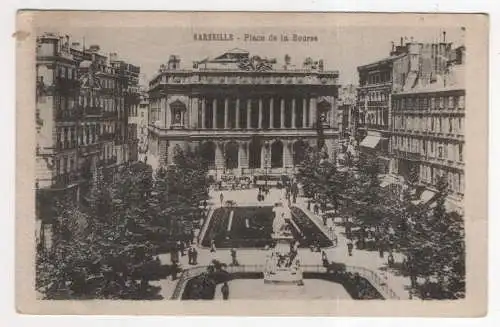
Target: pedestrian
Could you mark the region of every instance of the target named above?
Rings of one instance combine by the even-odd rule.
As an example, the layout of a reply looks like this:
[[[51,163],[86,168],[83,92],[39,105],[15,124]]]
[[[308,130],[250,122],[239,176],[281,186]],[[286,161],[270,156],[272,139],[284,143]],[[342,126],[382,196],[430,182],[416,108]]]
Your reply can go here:
[[[179,253],[176,245],[175,247],[171,248],[170,252],[171,262],[173,264],[179,261]]]
[[[210,252],[216,252],[216,249],[215,242],[212,238],[210,248]]]
[[[347,244],[347,247],[349,256],[352,256],[353,250],[353,244],[351,240],[349,240]]]
[[[384,258],[384,250],[382,242],[379,242],[379,254],[380,258]]]
[[[390,252],[388,258],[388,264],[391,268],[393,266],[395,261],[394,258],[393,254],[394,253]]]
[[[188,250],[188,264],[191,265],[192,265],[193,259],[193,250],[192,252],[193,248],[191,246]]]
[[[220,194],[220,200],[221,206],[223,206],[224,196],[222,191]]]
[[[232,263],[233,266],[238,266],[237,258],[237,254],[235,249],[233,248],[231,248],[230,253],[231,253]]]
[[[316,203],[315,203],[314,208],[314,212],[317,216],[319,213],[319,205]]]
[[[322,263],[324,267],[327,267],[329,264],[328,258],[326,252],[324,251],[322,251],[321,255],[322,259]]]
[[[185,242],[183,241],[181,242],[179,242],[180,252],[182,257],[186,255],[185,249],[186,250]]]
[[[197,249],[193,247],[193,252],[192,254],[193,258],[192,263],[193,261],[193,265],[197,265],[198,264],[197,261],[198,253]]]
[[[229,296],[229,287],[227,282],[224,282],[223,286],[221,288],[221,292],[223,296],[223,300],[228,300]]]

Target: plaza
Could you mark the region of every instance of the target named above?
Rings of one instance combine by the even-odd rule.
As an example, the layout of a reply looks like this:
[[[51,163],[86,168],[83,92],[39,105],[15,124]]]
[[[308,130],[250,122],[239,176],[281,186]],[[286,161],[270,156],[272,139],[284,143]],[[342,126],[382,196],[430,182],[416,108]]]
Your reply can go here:
[[[387,257],[381,258],[378,253],[371,251],[356,250],[353,256],[349,256],[347,252],[347,241],[344,228],[336,225],[334,234],[330,235],[321,218],[307,209],[307,198],[299,197],[295,205],[305,212],[312,222],[326,237],[335,238],[335,246],[322,248],[329,261],[344,264],[354,273],[359,273],[369,278],[371,283],[378,283],[377,289],[384,290],[384,296],[391,293],[394,298],[403,299],[409,299],[410,279],[387,267]],[[231,290],[232,298],[245,299],[276,298],[281,294],[285,298],[318,299],[339,299],[350,298],[342,285],[334,282],[307,277],[304,281],[305,288],[301,290],[302,286],[286,285],[265,285],[262,278],[252,278],[234,279],[228,283]],[[187,256],[180,256],[180,268],[189,271],[195,271],[194,275],[202,274],[204,267],[210,266],[214,260],[228,264],[227,270],[251,272],[255,273],[263,271],[267,250],[262,246],[236,248],[239,267],[229,266],[232,261],[230,248],[218,248],[213,253],[208,246],[204,246],[203,241],[205,231],[203,227],[198,238],[202,240],[196,246],[198,253],[197,265],[189,265]],[[270,207],[284,198],[283,190],[272,188],[264,201],[258,202],[256,198],[257,189],[223,191],[224,199],[236,201],[236,207]],[[322,268],[322,257],[321,252],[316,252],[307,247],[299,247],[298,252],[302,265],[309,275],[326,270]],[[161,294],[166,299],[171,299],[179,285],[179,279],[169,278],[151,283],[162,287]],[[209,205],[212,210],[221,209],[219,198],[220,192],[211,189]],[[163,264],[171,264],[171,254],[161,254],[160,258]],[[222,284],[218,284],[213,300],[221,299],[220,289]],[[401,261],[403,257],[395,252],[396,261]],[[205,224],[210,225],[210,219]],[[318,286],[322,290],[315,290]]]

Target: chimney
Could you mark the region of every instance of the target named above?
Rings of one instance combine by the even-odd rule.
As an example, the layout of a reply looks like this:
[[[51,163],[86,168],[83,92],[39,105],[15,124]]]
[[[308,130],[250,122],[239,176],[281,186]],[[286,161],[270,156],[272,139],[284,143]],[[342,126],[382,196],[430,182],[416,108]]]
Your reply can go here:
[[[99,52],[100,48],[100,46],[98,45],[90,45],[88,49],[91,52]]]
[[[443,31],[443,43],[446,43],[446,31]]]
[[[400,45],[402,48],[403,44],[403,37],[401,37],[400,40]]]

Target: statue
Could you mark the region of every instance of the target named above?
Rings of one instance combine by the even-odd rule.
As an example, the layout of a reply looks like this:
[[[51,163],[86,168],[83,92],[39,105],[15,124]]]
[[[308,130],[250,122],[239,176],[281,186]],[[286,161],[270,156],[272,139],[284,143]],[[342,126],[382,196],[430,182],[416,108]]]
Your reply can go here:
[[[287,219],[291,219],[290,209],[286,206],[284,206],[282,202],[276,204],[273,210],[275,216],[274,218],[272,228],[273,226],[273,232],[276,236],[282,234],[287,224]]]

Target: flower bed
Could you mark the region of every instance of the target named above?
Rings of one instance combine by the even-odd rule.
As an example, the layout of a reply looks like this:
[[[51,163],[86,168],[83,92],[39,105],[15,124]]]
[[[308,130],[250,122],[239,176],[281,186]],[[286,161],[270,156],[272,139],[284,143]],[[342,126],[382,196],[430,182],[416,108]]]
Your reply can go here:
[[[293,220],[298,227],[302,233],[302,235],[294,235],[294,238],[299,240],[302,246],[311,246],[328,247],[333,246],[333,242],[320,230],[301,209],[296,207],[292,207],[291,212]],[[292,232],[295,234],[298,232],[294,231]]]

